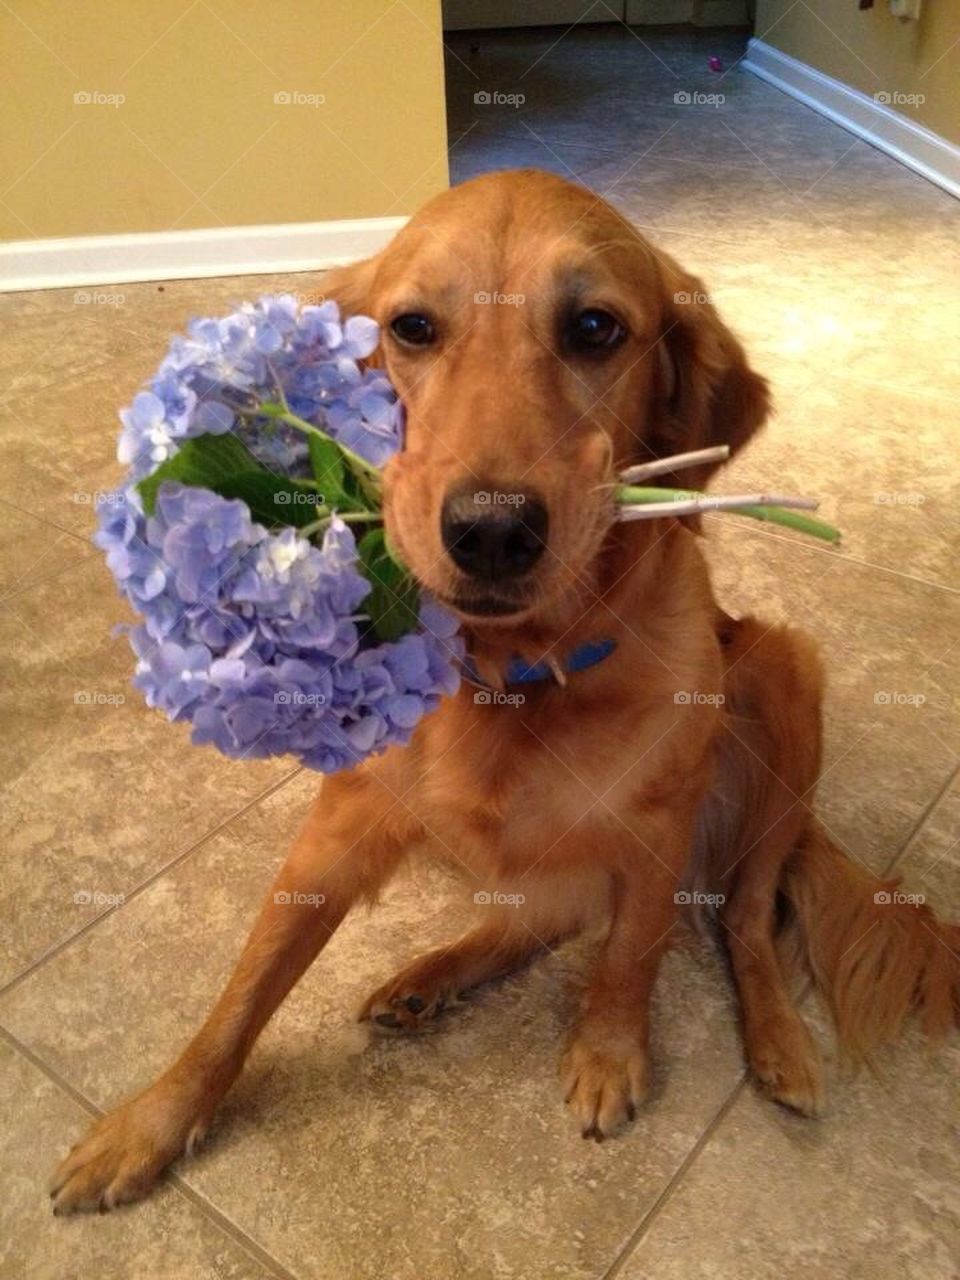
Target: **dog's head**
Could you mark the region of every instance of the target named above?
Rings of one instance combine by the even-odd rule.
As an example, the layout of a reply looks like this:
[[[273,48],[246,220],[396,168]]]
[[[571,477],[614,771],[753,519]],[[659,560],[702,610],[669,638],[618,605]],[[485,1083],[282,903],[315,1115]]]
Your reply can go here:
[[[427,205],[379,256],[331,274],[324,287],[348,311],[370,314],[380,322],[384,339],[376,358],[384,364],[406,408],[406,448],[388,464],[385,483],[387,535],[420,582],[474,624],[517,624],[576,600],[597,577],[597,564],[612,517],[615,474],[627,464],[713,444],[743,445],[769,410],[765,381],[749,369],[742,348],[705,297],[701,283],[653,248],[610,207],[585,189],[544,173],[522,171],[489,175],[450,190]],[[677,484],[697,488],[710,472],[706,468],[677,478]]]

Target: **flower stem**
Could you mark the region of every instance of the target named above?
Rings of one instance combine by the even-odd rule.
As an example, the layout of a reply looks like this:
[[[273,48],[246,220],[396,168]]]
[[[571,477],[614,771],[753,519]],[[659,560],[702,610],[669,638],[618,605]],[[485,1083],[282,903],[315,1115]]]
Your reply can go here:
[[[729,457],[730,450],[727,444],[678,454],[629,467],[620,474],[621,483],[634,485],[645,479],[698,465],[726,461]]]
[[[306,434],[313,434],[329,442],[334,443],[362,484],[371,483],[378,497],[380,490],[381,478],[379,470],[364,458],[320,428],[295,414],[283,405],[265,403],[255,412],[254,416],[263,416],[286,424]]]
[[[717,496],[691,491],[621,485],[616,489],[616,499],[621,508],[620,519],[626,520],[695,514],[708,511],[725,511],[775,523],[830,542],[839,542],[841,535],[837,528],[823,521],[799,513],[795,508],[816,509],[817,503],[812,499],[760,494]]]
[[[332,511],[308,525],[299,527],[297,531],[301,536],[310,537],[326,528],[335,515],[346,524],[366,522],[375,523],[382,522],[382,514],[378,512],[336,512]]]

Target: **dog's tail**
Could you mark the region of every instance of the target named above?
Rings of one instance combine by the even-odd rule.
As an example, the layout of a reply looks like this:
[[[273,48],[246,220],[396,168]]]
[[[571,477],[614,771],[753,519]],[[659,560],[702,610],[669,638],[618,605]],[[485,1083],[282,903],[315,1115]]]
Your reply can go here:
[[[944,1036],[960,1018],[960,926],[942,922],[926,904],[899,890],[899,879],[883,880],[852,861],[831,842],[819,824],[813,821],[785,866],[780,890],[789,907],[785,936],[794,961],[800,960],[832,1013],[841,1049],[854,1062],[870,1061],[874,1050],[896,1038],[911,1018],[916,1017],[923,1031],[932,1037]]]

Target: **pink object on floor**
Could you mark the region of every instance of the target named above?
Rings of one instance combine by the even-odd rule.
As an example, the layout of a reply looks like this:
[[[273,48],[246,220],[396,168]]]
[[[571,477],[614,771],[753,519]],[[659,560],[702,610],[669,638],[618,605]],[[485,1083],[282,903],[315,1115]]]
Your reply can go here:
[[[723,61],[721,57],[714,55],[709,58],[708,63],[709,69],[713,72],[723,72]]]

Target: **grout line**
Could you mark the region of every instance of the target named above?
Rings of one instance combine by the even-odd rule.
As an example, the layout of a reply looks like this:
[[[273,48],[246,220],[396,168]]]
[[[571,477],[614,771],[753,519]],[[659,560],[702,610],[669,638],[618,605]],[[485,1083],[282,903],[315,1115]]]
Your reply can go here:
[[[659,1214],[679,1188],[693,1164],[721,1126],[726,1117],[751,1083],[751,1074],[748,1069],[743,1074],[669,1180],[654,1203],[641,1220],[609,1268],[602,1276],[602,1280],[613,1280],[622,1274],[624,1267],[634,1255]],[[946,780],[925,808],[882,875],[889,876],[907,853],[929,819],[939,807],[960,775],[960,764],[949,773]],[[814,992],[812,984],[808,980],[793,1001],[799,1011]]]
[[[269,786],[190,844],[166,863],[137,884],[129,893],[125,893],[122,902],[107,908],[76,931],[58,942],[0,987],[0,1000],[37,970],[83,937],[107,917],[121,910],[158,880],[177,868],[205,844],[260,803],[278,791],[304,770],[304,766],[298,766],[282,778]]]
[[[285,1267],[255,1240],[201,1194],[195,1190],[177,1174],[167,1174],[157,1185],[158,1192],[164,1184],[170,1184],[174,1193],[191,1204],[197,1211],[270,1273],[274,1280],[297,1280],[296,1276]],[[33,1049],[0,1023],[0,1038],[12,1051],[25,1059],[94,1120],[102,1118],[105,1112],[61,1073],[59,1069],[47,1063]]]
[[[920,577],[895,568],[867,561],[842,553],[842,542],[839,549],[811,545],[806,541],[796,537],[780,535],[756,524],[737,526],[743,532],[782,543],[813,554],[830,556],[839,563],[855,565],[859,567],[906,580],[915,584],[935,589],[950,595],[960,595],[960,589],[949,584]],[[711,524],[723,518],[716,513],[707,512],[706,517]],[[724,522],[718,527],[730,527]]]
[[[57,519],[45,512],[41,514],[22,505],[5,496],[0,496],[0,505],[16,513],[27,517],[45,527],[55,529],[90,548],[96,549],[92,539],[92,533],[88,535],[77,531],[78,526],[71,528],[62,523],[58,523]]]
[[[600,1280],[612,1280],[621,1275],[625,1266],[634,1254],[656,1218],[670,1200],[691,1167],[747,1087],[750,1079],[745,1071],[687,1154],[657,1198],[623,1246],[611,1265]]]
[[[957,765],[949,774],[941,787],[926,806],[909,833],[884,870],[883,877],[888,877],[896,871],[900,864],[909,854],[912,847],[929,820],[947,797],[952,788],[954,781],[960,778],[960,765]]]
[[[89,1115],[94,1118],[101,1118],[104,1114],[103,1110],[90,1100],[84,1093],[62,1076],[58,1069],[45,1062],[34,1050],[6,1027],[0,1023],[0,1038],[14,1051],[26,1059],[64,1092]]]
[[[88,549],[86,555],[77,548],[77,558],[59,566],[48,573],[32,577],[26,583],[19,579],[10,585],[9,589],[0,590],[0,607],[7,601],[17,598],[72,571],[77,571],[85,564],[94,558],[94,549],[88,545]],[[57,530],[67,536],[67,530]]]
[[[168,1175],[168,1180],[176,1189],[183,1199],[192,1204],[200,1214],[215,1225],[225,1235],[266,1269],[275,1280],[300,1280],[296,1273],[292,1272],[205,1196],[194,1188],[179,1175]]]

